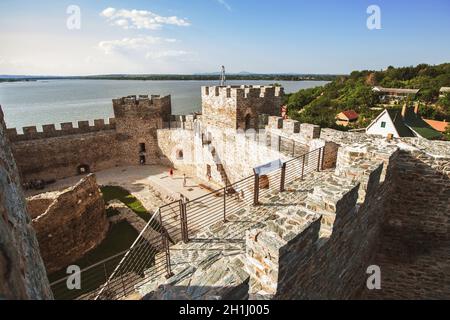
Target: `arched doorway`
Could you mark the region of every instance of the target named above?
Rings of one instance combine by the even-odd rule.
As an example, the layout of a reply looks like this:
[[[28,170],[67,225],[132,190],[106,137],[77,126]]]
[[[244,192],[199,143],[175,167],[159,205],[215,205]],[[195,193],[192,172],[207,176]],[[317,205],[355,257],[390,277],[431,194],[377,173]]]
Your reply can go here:
[[[248,113],[245,117],[245,130],[253,129],[252,128],[252,121],[250,113],[249,115]]]

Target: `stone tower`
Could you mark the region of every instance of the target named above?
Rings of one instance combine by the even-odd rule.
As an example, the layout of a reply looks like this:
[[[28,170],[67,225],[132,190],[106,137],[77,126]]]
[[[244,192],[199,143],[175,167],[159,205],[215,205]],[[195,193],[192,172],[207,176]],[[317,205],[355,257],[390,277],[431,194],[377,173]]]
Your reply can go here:
[[[211,87],[202,87],[202,121],[207,125],[237,129],[257,129],[259,116],[264,114],[267,115],[278,116],[280,113],[280,109],[284,92],[283,87],[269,86],[228,86],[224,87],[216,86]]]
[[[121,160],[123,163],[132,165],[140,163],[155,164],[159,161],[159,153],[157,138],[157,128],[163,128],[165,123],[169,121],[171,113],[171,96],[162,97],[154,95],[150,97],[146,95],[130,96],[113,100],[113,106],[115,117],[117,137],[119,141]]]

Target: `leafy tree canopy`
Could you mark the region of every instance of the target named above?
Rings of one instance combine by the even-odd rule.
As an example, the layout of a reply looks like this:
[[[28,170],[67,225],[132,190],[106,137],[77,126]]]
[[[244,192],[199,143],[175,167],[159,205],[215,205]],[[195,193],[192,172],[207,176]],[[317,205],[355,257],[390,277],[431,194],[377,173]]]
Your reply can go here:
[[[385,70],[381,71],[364,70],[360,71],[353,71],[349,76],[340,76],[323,87],[304,89],[288,96],[285,101],[288,107],[288,115],[292,118],[304,122],[312,123],[326,127],[341,129],[335,122],[336,113],[349,109],[354,110],[360,114],[356,127],[365,127],[381,112],[375,108],[379,106],[378,96],[372,90],[373,86],[380,86],[394,88],[404,88],[421,89],[416,98],[421,104],[421,113],[426,117],[437,120],[450,119],[450,98],[448,94],[443,97],[439,98],[439,88],[450,85],[450,62],[439,65],[420,64],[416,66],[397,68],[390,66]]]

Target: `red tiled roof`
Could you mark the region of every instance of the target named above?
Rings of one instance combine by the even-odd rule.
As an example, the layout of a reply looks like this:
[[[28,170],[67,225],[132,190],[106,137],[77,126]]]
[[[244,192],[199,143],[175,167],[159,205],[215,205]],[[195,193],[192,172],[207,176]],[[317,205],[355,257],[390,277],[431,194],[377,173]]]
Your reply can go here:
[[[359,116],[360,115],[353,110],[345,110],[347,111],[343,111],[339,114],[343,114],[348,120],[356,120]]]
[[[422,119],[427,123],[434,129],[440,132],[445,132],[446,128],[447,127],[449,123],[445,121],[438,121],[436,120]]]

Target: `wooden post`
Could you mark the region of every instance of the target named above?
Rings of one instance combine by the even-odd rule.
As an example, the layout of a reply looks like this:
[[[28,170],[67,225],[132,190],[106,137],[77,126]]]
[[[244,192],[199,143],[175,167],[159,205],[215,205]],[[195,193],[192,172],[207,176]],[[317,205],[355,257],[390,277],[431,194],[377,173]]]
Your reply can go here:
[[[223,205],[223,222],[227,222],[226,215],[226,199],[227,187],[227,183],[226,181],[224,190]]]
[[[301,176],[301,180],[303,180],[304,174],[305,164],[306,158],[306,154],[304,154],[302,160],[302,167]]]
[[[259,175],[255,173],[254,186],[254,198],[253,205],[259,205]]]
[[[284,192],[285,190],[285,183],[286,167],[286,163],[283,163],[281,170],[280,188],[280,192]]]
[[[279,139],[278,144],[278,152],[282,151],[281,150],[282,137],[280,136],[278,136],[278,141]]]
[[[292,139],[293,143],[293,148],[292,153],[292,157],[295,157],[295,141],[293,140]]]
[[[321,149],[316,150],[318,151],[318,158],[317,169],[318,173],[320,171],[321,155]]]
[[[322,147],[322,152],[321,167],[322,172],[324,169],[324,163],[325,151],[325,147],[326,146]]]
[[[182,236],[182,241],[186,243],[189,241],[188,232],[187,216],[186,203],[180,199],[179,201],[180,211],[180,220]]]

